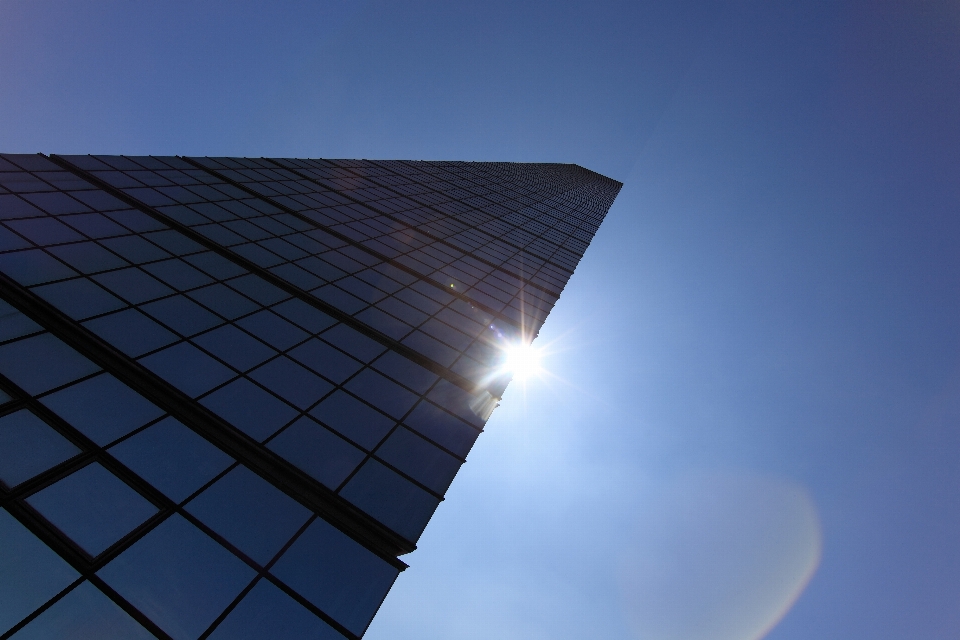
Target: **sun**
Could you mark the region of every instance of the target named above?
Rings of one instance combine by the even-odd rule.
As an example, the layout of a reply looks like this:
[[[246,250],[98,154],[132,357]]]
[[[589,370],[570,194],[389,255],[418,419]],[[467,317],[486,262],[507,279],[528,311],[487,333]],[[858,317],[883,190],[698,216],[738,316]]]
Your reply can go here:
[[[537,375],[542,372],[540,349],[527,342],[520,342],[509,346],[504,349],[504,359],[502,370],[510,375],[516,380],[525,380]]]

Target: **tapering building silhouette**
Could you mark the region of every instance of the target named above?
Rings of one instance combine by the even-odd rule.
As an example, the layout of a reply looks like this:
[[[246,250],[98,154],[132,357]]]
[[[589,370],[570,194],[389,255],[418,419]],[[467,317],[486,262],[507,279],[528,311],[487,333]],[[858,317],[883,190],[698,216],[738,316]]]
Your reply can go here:
[[[535,337],[622,185],[576,165],[541,164],[154,157],[3,155],[0,172],[0,638],[358,638],[363,634],[438,504],[510,380],[500,365],[504,347]]]

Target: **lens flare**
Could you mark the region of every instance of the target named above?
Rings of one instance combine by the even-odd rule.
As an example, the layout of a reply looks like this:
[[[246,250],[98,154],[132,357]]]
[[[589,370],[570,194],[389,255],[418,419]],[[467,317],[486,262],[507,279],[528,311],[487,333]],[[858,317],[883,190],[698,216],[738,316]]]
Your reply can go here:
[[[819,519],[812,499],[803,487],[777,478],[730,474],[713,474],[690,477],[650,499],[621,564],[621,581],[626,615],[639,640],[761,640],[782,618],[800,596],[819,565],[822,543]]]
[[[525,380],[542,373],[541,354],[540,350],[529,343],[521,342],[508,346],[504,350],[504,358],[502,369],[516,380]]]

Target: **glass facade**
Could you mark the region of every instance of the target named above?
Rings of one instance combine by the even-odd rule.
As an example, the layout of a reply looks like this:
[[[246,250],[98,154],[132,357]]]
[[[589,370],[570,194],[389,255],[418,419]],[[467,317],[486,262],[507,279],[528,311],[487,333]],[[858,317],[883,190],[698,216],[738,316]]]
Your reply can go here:
[[[620,183],[574,165],[493,163],[158,157],[2,155],[0,170],[0,638],[361,638],[436,508],[510,380],[501,365],[505,346],[534,338],[619,191]]]

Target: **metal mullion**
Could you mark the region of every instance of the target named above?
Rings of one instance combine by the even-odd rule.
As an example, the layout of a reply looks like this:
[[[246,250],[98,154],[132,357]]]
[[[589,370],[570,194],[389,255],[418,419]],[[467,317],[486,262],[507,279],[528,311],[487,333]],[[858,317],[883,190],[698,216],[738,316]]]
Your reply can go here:
[[[285,212],[298,218],[369,254],[402,270],[441,289],[446,290],[441,283],[432,282],[429,276],[421,274],[392,258],[370,248],[358,241],[334,229],[321,224],[269,197],[260,194],[245,184],[237,182],[237,186],[279,208]],[[383,216],[409,227],[405,222],[396,219],[372,206],[372,201],[366,202],[353,197],[343,191],[334,191],[356,204],[369,208],[379,216]],[[193,163],[221,179],[230,180],[215,169],[205,167],[200,163],[190,158],[183,159]],[[281,165],[270,159],[265,160],[276,163],[278,167],[295,173],[305,180],[318,184],[314,179],[288,167]],[[512,322],[511,318],[503,317],[504,322]],[[361,222],[365,219],[358,219],[351,222]],[[452,294],[465,297],[465,294]],[[497,314],[492,310],[488,310],[492,313]],[[474,301],[478,305],[482,303]]]
[[[140,611],[134,607],[95,574],[105,563],[92,559],[73,544],[65,541],[63,535],[34,510],[22,502],[16,501],[5,505],[4,508],[35,536],[66,562],[85,579],[91,582],[113,601],[138,622],[159,638],[166,639],[171,638]],[[14,629],[21,628],[43,613],[38,609],[33,612],[35,614],[22,621]],[[8,631],[0,637],[6,638],[13,634]],[[49,599],[45,605],[53,606]],[[114,559],[112,555],[107,561]]]
[[[264,268],[200,234],[188,226],[169,218],[153,208],[120,190],[103,183],[101,187],[105,191],[124,201],[209,249],[303,301],[408,358],[470,392],[475,391],[475,387],[469,381],[416,351],[357,320],[350,315],[334,306],[321,300]],[[86,173],[59,156],[51,156],[50,158],[82,176]],[[274,204],[270,199],[244,187],[237,182],[234,186],[239,186],[259,199]],[[300,216],[277,203],[274,205],[288,213]]]
[[[254,578],[234,599],[208,627],[199,637],[198,640],[205,640],[230,614],[256,585],[261,580],[267,578],[269,582],[274,583],[280,579],[270,575],[269,571],[276,563],[318,518],[317,514],[312,514],[306,521],[264,566],[254,563],[250,565],[258,572]],[[358,638],[330,616],[315,606],[308,609],[317,616],[316,610],[322,612],[318,617],[338,631],[351,638]],[[272,581],[267,577],[273,577]]]
[[[0,273],[0,296],[62,340],[222,450],[247,466],[308,508],[320,514],[382,557],[398,562],[395,556],[412,551],[416,546],[350,503],[339,497],[323,485],[233,427],[220,417],[75,322],[50,304],[31,293],[4,274]]]
[[[85,581],[85,579],[82,575],[75,580],[62,590],[28,615],[15,625],[0,635],[0,640],[6,640],[14,635],[62,599]]]
[[[0,500],[7,507],[14,503],[22,516],[29,517],[44,534],[41,538],[48,542],[54,540],[56,545],[62,547],[65,543],[62,538],[70,539],[24,501],[29,495],[37,493],[95,462],[100,464],[156,507],[159,511],[116,541],[106,550],[95,558],[78,549],[80,558],[86,558],[89,570],[96,571],[138,540],[163,520],[176,508],[176,504],[94,442],[68,422],[46,407],[34,397],[25,397],[25,406],[55,430],[81,449],[81,453],[41,473],[7,492]],[[158,423],[160,419],[152,421],[136,432]]]
[[[565,196],[574,191],[576,191],[579,195],[584,187],[593,186],[589,183],[582,181],[578,181],[576,185],[568,189],[561,191],[554,191],[553,197],[561,197]],[[539,202],[553,211],[557,209],[549,204],[546,204],[552,200],[543,200]],[[546,260],[546,264],[550,264],[559,267],[560,265],[552,262],[551,257],[556,254],[556,250]],[[535,239],[543,239],[545,232],[535,236]],[[548,239],[548,241],[552,242],[557,245],[558,249],[563,248],[563,244],[554,242]],[[580,169],[583,168],[576,165],[571,165]],[[560,214],[565,217],[563,213]],[[563,166],[569,166],[568,164]],[[619,188],[616,189],[619,191]],[[584,198],[580,198],[581,200]],[[581,256],[582,259],[582,253]]]
[[[453,246],[456,250],[496,269],[501,270],[510,275],[518,278],[524,281],[524,286],[533,286],[549,293],[553,293],[545,287],[536,283],[527,281],[526,279],[511,272],[504,268],[503,265],[499,265],[474,254],[473,251],[465,251],[449,242],[447,239],[433,235],[428,232],[421,231],[421,233],[428,234],[437,241],[449,246]],[[485,234],[496,240],[499,240],[513,247],[519,251],[523,251],[523,249],[508,241],[504,240],[500,237],[491,235],[479,228],[480,225],[476,224],[468,227],[459,233],[469,230],[474,230]],[[436,212],[445,218],[451,218],[456,219],[455,217],[438,210],[434,205],[426,204],[425,206]],[[467,205],[461,200],[452,199],[451,201],[468,206],[472,209],[482,211],[473,206]],[[383,188],[390,188],[387,184]],[[495,215],[490,217],[497,219]],[[427,185],[420,184],[422,186],[427,187]],[[398,221],[404,224],[406,222]]]
[[[439,283],[434,283],[429,275],[422,274],[411,268],[403,264],[368,247],[361,242],[317,222],[305,216],[291,212],[303,219],[346,242],[358,247],[366,252],[407,272],[421,280],[431,283],[443,290],[447,291],[446,287]],[[452,245],[428,232],[413,226],[406,222],[397,218],[391,213],[386,213],[371,205],[377,201],[363,201],[353,197],[342,191],[335,191],[339,194],[355,203],[370,209],[381,216],[403,225],[408,229],[412,229],[436,242],[441,242],[453,247],[456,251],[468,255],[470,254],[457,247]],[[273,163],[282,168],[300,175],[304,180],[308,180],[318,185],[322,186],[317,180],[306,175],[295,169],[284,166],[271,158],[263,158],[266,160]],[[503,317],[501,319],[507,322],[513,323],[513,318]],[[489,312],[499,316],[498,312],[492,309],[485,309]],[[458,297],[468,298],[467,294],[457,293]],[[473,302],[479,306],[485,306],[481,302],[473,300]],[[440,216],[451,217],[441,212],[437,212]],[[374,240],[381,236],[374,236],[367,239]],[[422,246],[428,246],[434,243],[427,243]],[[388,236],[391,234],[380,234],[384,236]],[[362,220],[355,220],[355,222],[362,222]],[[412,250],[420,249],[417,247]],[[211,168],[210,171],[216,171]],[[490,267],[496,267],[491,264]]]

